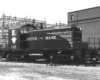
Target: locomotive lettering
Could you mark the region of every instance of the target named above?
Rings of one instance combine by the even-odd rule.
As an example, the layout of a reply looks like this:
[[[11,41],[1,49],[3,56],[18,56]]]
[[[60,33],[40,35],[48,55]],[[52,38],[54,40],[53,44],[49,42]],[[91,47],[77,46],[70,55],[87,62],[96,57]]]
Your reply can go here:
[[[34,41],[38,40],[37,37],[30,37],[25,39],[27,40],[25,41]]]
[[[11,49],[16,49],[16,45],[11,45]]]
[[[56,40],[56,36],[47,36],[46,35],[45,40]]]
[[[32,37],[26,38],[26,41],[32,41],[45,40],[56,40],[56,36],[47,36],[43,37]]]

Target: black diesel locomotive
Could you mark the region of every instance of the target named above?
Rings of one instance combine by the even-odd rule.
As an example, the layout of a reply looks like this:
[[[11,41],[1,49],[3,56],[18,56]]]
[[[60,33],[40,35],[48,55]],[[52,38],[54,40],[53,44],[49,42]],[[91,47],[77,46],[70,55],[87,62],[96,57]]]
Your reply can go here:
[[[88,51],[88,44],[86,42],[82,42],[82,32],[81,28],[79,28],[74,25],[73,25],[70,27],[66,27],[54,29],[43,29],[42,24],[41,22],[41,29],[39,30],[32,24],[28,24],[21,26],[23,27],[17,28],[13,28],[9,29],[9,38],[8,49],[7,49],[3,51],[3,55],[8,59],[21,60],[26,60],[30,59],[34,60],[43,58],[44,59],[49,60],[62,61],[67,62],[74,61],[78,61],[89,60],[91,56],[90,57],[90,53],[86,53],[90,51]]]

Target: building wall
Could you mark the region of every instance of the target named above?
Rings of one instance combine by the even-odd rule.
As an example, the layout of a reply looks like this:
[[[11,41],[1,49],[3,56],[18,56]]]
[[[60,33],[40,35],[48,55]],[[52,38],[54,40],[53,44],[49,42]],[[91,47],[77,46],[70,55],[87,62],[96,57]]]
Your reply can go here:
[[[100,7],[93,7],[95,8],[91,8],[77,11],[69,12],[68,15],[68,22],[72,22],[71,18],[72,14],[74,16],[74,20],[72,21],[75,21],[80,20],[78,21],[82,20],[80,21],[84,20],[96,18],[100,18]]]
[[[83,28],[82,29],[82,39],[83,41],[91,43],[90,46],[91,47],[100,47],[100,7],[94,7],[96,8],[92,8],[78,11],[70,12],[68,14],[68,25],[75,24],[79,27]],[[73,18],[71,18],[72,16],[73,14]]]

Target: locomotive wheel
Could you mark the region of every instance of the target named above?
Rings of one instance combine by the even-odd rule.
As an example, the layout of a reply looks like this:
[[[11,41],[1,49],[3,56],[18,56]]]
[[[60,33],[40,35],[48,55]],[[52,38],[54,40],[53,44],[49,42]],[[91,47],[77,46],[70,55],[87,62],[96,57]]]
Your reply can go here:
[[[21,55],[21,58],[24,59],[26,57],[23,55]]]
[[[6,57],[8,60],[10,58],[10,54],[7,54]]]
[[[54,62],[54,55],[50,55],[49,60],[51,61],[49,62]]]
[[[23,53],[21,56],[21,60],[26,60],[29,58],[26,59],[27,55],[26,57]]]
[[[71,60],[74,60],[75,58],[74,54],[73,56],[72,54],[70,57]]]
[[[73,55],[71,55],[70,58],[70,62],[72,63],[76,63],[76,64],[80,62],[80,61],[77,56]]]
[[[50,55],[50,59],[53,59],[53,55]]]
[[[17,57],[15,60],[18,61]]]

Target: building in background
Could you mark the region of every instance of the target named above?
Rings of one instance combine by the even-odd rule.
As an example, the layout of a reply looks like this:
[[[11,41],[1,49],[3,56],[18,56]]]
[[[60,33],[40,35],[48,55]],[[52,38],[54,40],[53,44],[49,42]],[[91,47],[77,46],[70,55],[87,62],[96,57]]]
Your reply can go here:
[[[74,24],[78,25],[77,26],[82,28],[82,36],[83,34],[82,39],[83,41],[91,43],[89,45],[91,46],[89,47],[98,48],[100,47],[100,6],[97,7],[90,8],[82,10],[81,10],[70,12],[68,14],[68,25]]]

